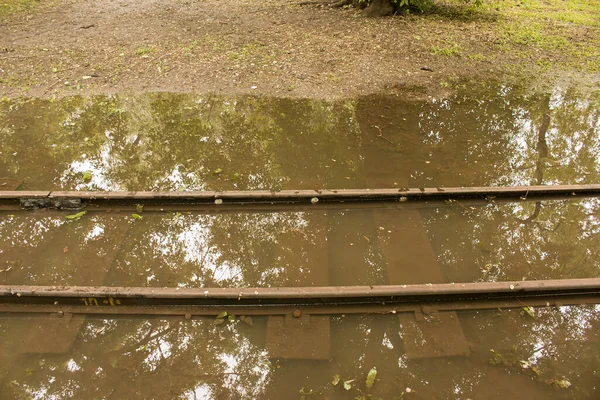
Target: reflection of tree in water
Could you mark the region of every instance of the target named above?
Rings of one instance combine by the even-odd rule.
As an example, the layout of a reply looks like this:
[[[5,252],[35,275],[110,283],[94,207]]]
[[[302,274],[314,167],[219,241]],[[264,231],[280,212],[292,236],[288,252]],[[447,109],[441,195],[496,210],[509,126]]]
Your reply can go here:
[[[293,100],[246,97],[237,99],[227,99],[212,95],[202,97],[177,94],[154,94],[129,97],[70,98],[58,101],[31,100],[23,103],[0,102],[0,177],[24,180],[27,189],[55,188],[78,189],[166,190],[346,187],[361,186],[364,160],[381,163],[397,176],[386,185],[409,178],[412,186],[508,185],[536,183],[538,131],[544,115],[548,114],[552,121],[546,136],[548,156],[543,158],[544,183],[595,183],[599,174],[600,128],[598,104],[571,89],[531,95],[523,88],[492,83],[486,86],[461,88],[454,97],[428,102],[418,102],[386,97],[366,97],[355,101],[331,103],[309,100]],[[81,178],[86,170],[94,171],[91,182],[85,184]],[[399,158],[387,163],[385,155],[390,152],[398,153]]]
[[[212,319],[186,321],[168,320],[87,320],[72,351],[66,354],[48,355],[23,355],[13,363],[1,389],[6,398],[50,398],[54,396],[80,398],[244,398],[296,398],[301,387],[321,394],[320,398],[345,398],[359,394],[356,388],[363,390],[366,372],[375,365],[379,374],[372,394],[384,398],[391,398],[409,387],[422,398],[480,398],[501,399],[522,394],[532,399],[555,398],[585,399],[594,397],[600,354],[598,346],[600,321],[597,306],[541,308],[533,310],[535,319],[521,310],[461,313],[461,318],[466,335],[471,344],[472,354],[465,358],[410,360],[406,358],[398,332],[398,319],[393,316],[352,316],[332,318],[332,360],[328,362],[270,361],[263,344],[264,320],[255,317],[253,327],[240,321],[215,327]],[[335,374],[341,374],[343,379],[355,379],[353,391],[348,392],[329,383]],[[566,379],[573,385],[567,390],[559,390],[545,382],[553,379]],[[4,321],[0,325],[0,332],[6,329]]]
[[[600,152],[600,108],[594,100],[583,97],[574,89],[556,90],[546,94],[530,94],[523,88],[499,85],[479,91],[468,88],[471,93],[423,105],[420,110],[418,129],[421,133],[424,146],[422,150],[431,153],[431,164],[425,165],[420,164],[414,174],[428,179],[419,183],[426,186],[446,185],[450,181],[455,185],[520,185],[537,184],[536,161],[538,157],[539,130],[546,114],[552,118],[545,139],[547,154],[543,156],[544,184],[572,184],[597,182],[600,174],[600,160],[597,156]]]
[[[63,215],[41,217],[17,215],[0,221],[0,242],[4,251],[0,252],[0,260],[13,268],[2,279],[9,284],[67,284],[88,285],[105,284],[125,286],[177,286],[188,287],[293,286],[310,285],[311,270],[326,267],[311,264],[310,253],[323,244],[326,226],[322,212],[296,212],[287,213],[226,214],[210,215],[185,213],[145,214],[142,221],[134,221],[129,214],[89,214],[75,222],[66,221]],[[280,245],[282,238],[293,242],[293,246]]]
[[[25,181],[28,188],[44,188],[130,190],[274,189],[288,186],[310,188],[325,187],[338,168],[344,170],[344,176],[351,175],[358,161],[355,149],[356,135],[352,119],[352,102],[333,104],[315,101],[299,101],[251,98],[229,100],[214,96],[197,98],[190,95],[156,94],[130,98],[106,97],[87,99],[70,99],[58,102],[31,101],[23,104],[1,103],[0,114],[6,126],[2,131],[0,167],[10,177],[15,176]],[[85,185],[82,179],[83,171],[93,171],[91,183]]]
[[[212,96],[154,95],[131,98],[68,99],[57,102],[2,103],[0,177],[24,179],[29,188],[151,189],[312,188],[326,185],[351,187],[361,175],[363,152],[382,149],[364,146],[356,129],[364,114],[355,112],[355,104],[244,98],[236,102]],[[90,215],[71,225],[56,217],[11,217],[0,222],[3,261],[17,263],[6,279],[22,282],[49,284],[91,276],[113,282],[167,286],[234,285],[294,285],[301,276],[286,275],[291,265],[278,261],[292,258],[277,244],[282,235],[293,235],[309,253],[324,225],[317,214],[198,215],[145,216],[141,224],[119,215],[101,217]],[[394,121],[394,108],[386,116],[389,126],[379,122],[359,125],[380,127],[373,137],[390,152],[389,143],[376,137],[380,133],[403,150],[404,166],[388,165],[399,174],[409,171],[412,186],[535,184],[539,163],[539,128],[546,113],[552,117],[546,136],[548,154],[543,161],[543,183],[585,183],[598,182],[600,143],[598,107],[569,90],[543,95],[529,95],[519,89],[493,85],[478,93],[425,104],[411,104],[405,121]],[[397,321],[348,318],[332,343],[337,362],[309,366],[305,375],[293,375],[283,388],[294,396],[302,386],[327,387],[332,374],[341,373],[360,382],[371,365],[379,367],[380,378],[375,389],[386,399],[410,387],[427,398],[494,397],[517,381],[517,388],[548,396],[558,394],[542,380],[564,376],[574,384],[565,397],[593,398],[593,373],[599,369],[597,310],[589,306],[554,310],[535,310],[536,320],[520,312],[466,314],[467,336],[474,341],[474,354],[468,359],[415,362],[405,359],[394,328]],[[28,356],[16,363],[3,387],[9,398],[30,397],[35,391],[40,397],[123,398],[139,397],[141,392],[155,398],[192,397],[193,390],[212,398],[254,398],[269,392],[284,373],[271,367],[262,345],[259,324],[214,327],[210,321],[117,321],[89,321],[70,355],[48,357]],[[473,210],[459,208],[421,213],[448,278],[452,281],[591,276],[598,276],[598,202],[592,199],[576,202],[543,202],[535,219],[526,220],[537,211],[533,203],[493,204]],[[489,366],[489,351],[493,348],[508,358],[512,355],[540,366],[541,379],[513,363]],[[382,113],[366,99],[357,103],[376,116]],[[90,255],[117,263],[80,262]],[[95,171],[90,184],[81,183],[84,170]],[[93,269],[107,269],[102,274],[85,276]],[[25,268],[37,259],[35,271]],[[370,334],[385,331],[384,338]]]
[[[433,244],[449,281],[498,281],[507,280],[598,277],[600,273],[600,242],[598,238],[600,231],[599,211],[600,201],[594,198],[580,200],[558,200],[541,202],[540,207],[532,202],[497,204],[493,203],[466,209],[456,205],[452,208],[440,209],[422,214]],[[535,220],[524,222],[539,207],[540,212]],[[453,235],[448,235],[450,229]]]
[[[240,326],[241,321],[226,327],[212,325],[212,320],[205,319],[184,322],[152,320],[89,320],[80,334],[80,339],[68,355],[47,356],[40,359],[38,355],[24,356],[24,362],[30,363],[23,381],[14,381],[5,388],[14,393],[16,398],[33,396],[47,399],[56,396],[63,398],[194,398],[194,391],[198,398],[253,398],[262,392],[269,379],[271,366],[265,352],[251,341],[251,336],[247,332],[250,326]]]

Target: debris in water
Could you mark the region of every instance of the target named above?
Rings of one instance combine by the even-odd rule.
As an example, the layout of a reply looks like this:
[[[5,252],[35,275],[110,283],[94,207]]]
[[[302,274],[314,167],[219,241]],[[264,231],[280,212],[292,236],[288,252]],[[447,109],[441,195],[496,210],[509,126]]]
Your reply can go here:
[[[77,220],[81,218],[81,217],[87,213],[87,211],[82,211],[75,214],[66,216],[65,219],[70,220]]]
[[[215,199],[214,203],[217,205],[219,205],[223,204],[223,200],[221,199]]]
[[[560,389],[565,389],[570,388],[571,384],[568,380],[564,379],[559,380],[555,378],[546,381],[546,383]]]
[[[88,170],[89,171],[85,171],[83,175],[83,182],[85,183],[89,183],[91,181],[92,177],[92,171]]]
[[[343,385],[344,389],[348,391],[349,390],[352,388],[352,384],[355,380],[353,379],[351,380],[344,381]]]
[[[367,390],[370,390],[373,386],[375,382],[377,374],[377,372],[376,367],[373,367],[369,372],[366,379],[366,386]]]
[[[527,307],[523,307],[524,312],[528,314],[530,317],[535,319],[535,314],[534,316],[533,308],[529,306],[525,306]]]
[[[318,203],[319,201],[320,200],[316,197],[314,197],[311,199],[311,203],[314,204]]]
[[[141,220],[144,218],[140,215],[135,213],[131,215],[133,216],[132,217],[136,220]]]
[[[337,374],[335,376],[334,374],[333,381],[332,379],[331,383],[333,386],[337,386],[339,384],[340,380],[340,376],[341,375]]]

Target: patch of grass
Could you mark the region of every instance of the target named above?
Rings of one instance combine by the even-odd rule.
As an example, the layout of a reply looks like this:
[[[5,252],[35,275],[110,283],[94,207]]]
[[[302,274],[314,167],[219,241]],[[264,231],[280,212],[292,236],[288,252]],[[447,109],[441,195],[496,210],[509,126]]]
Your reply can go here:
[[[188,56],[193,54],[194,50],[198,47],[198,41],[194,41],[183,47],[183,49],[184,55]]]
[[[0,0],[0,18],[6,17],[16,13],[29,11],[30,10],[37,5],[41,4],[40,0]]]
[[[490,59],[490,57],[480,53],[474,53],[476,54],[471,54],[466,57],[470,60],[477,61],[489,61]]]
[[[136,50],[136,54],[139,55],[146,55],[151,54],[154,52],[154,48],[150,46],[148,47],[138,47]]]
[[[442,47],[434,46],[431,49],[432,54],[436,55],[449,56],[447,57],[456,56],[460,56],[461,54],[461,49],[459,45],[454,44],[454,45],[446,47]]]
[[[259,42],[255,42],[244,45],[238,49],[227,52],[227,58],[230,60],[247,60],[251,58],[262,58],[266,57],[264,56],[262,49],[265,45]]]
[[[519,19],[523,18],[565,22],[576,25],[587,26],[600,26],[600,5],[597,1],[583,0],[487,0],[484,4],[483,8],[489,11],[497,11],[504,15]]]
[[[568,68],[583,72],[600,72],[600,1],[578,0],[485,0],[482,7],[465,7],[462,0],[441,0],[431,15],[435,18],[441,16],[445,30],[457,29],[458,20],[470,24],[477,24],[485,41],[494,45],[488,50],[483,52],[481,59],[497,52],[510,54],[512,59],[521,59],[527,63],[532,62],[543,70]],[[431,49],[434,54],[447,56],[460,54],[459,48],[435,47]],[[465,44],[460,37],[456,37],[457,44]],[[477,56],[466,56],[473,60],[478,60]]]

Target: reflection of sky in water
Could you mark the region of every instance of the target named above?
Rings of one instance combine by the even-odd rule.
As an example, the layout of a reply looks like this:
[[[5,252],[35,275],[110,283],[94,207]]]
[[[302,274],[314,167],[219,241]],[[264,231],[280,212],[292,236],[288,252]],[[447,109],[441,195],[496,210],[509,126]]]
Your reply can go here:
[[[389,169],[391,178],[380,182],[389,187],[411,175],[408,183],[413,186],[431,185],[440,186],[531,184],[536,170],[538,131],[543,113],[551,114],[551,124],[546,136],[550,156],[544,161],[544,184],[596,182],[600,172],[600,123],[597,109],[593,102],[570,89],[555,88],[552,92],[532,94],[525,89],[492,84],[487,88],[468,88],[469,95],[459,92],[453,97],[425,102],[404,102],[389,98],[382,103],[387,112],[379,118],[381,105],[371,105],[372,98],[360,98],[351,104],[262,98],[241,98],[234,101],[211,95],[199,102],[197,97],[168,94],[143,95],[124,98],[117,96],[48,102],[26,103],[0,108],[0,120],[7,120],[0,147],[0,175],[24,181],[26,189],[49,189],[53,188],[99,190],[177,190],[307,188],[341,186],[364,186],[365,163],[376,161]],[[36,118],[42,112],[47,120],[41,127]],[[90,182],[82,182],[85,171],[92,171]],[[402,155],[397,160],[389,155],[396,152]]]

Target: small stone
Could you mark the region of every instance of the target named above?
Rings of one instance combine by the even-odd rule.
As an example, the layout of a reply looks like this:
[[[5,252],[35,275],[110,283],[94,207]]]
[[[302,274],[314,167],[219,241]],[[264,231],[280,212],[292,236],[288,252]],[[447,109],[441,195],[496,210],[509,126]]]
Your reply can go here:
[[[300,310],[296,309],[292,312],[293,317],[297,318],[301,317],[302,313]]]

